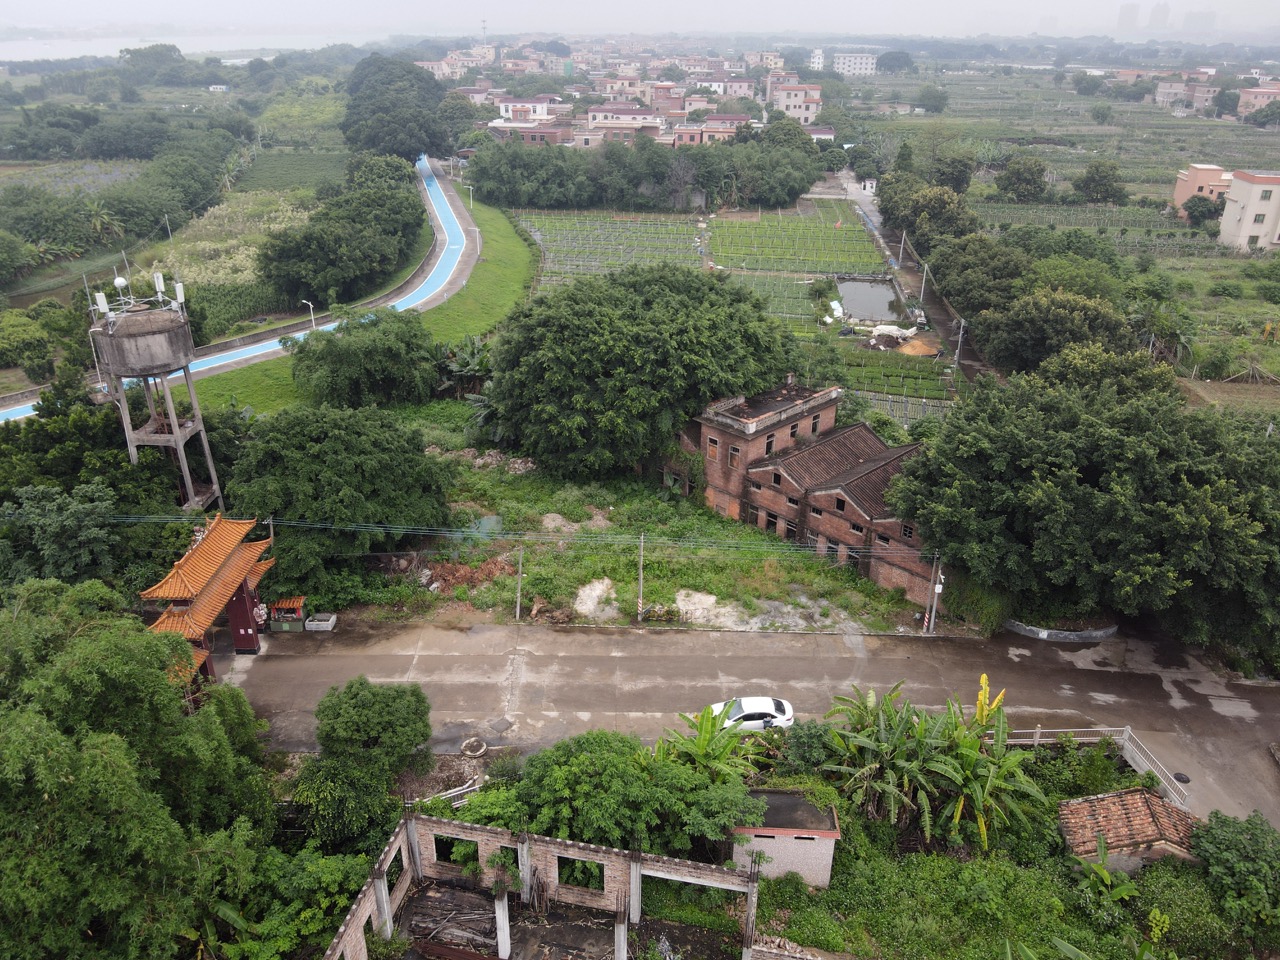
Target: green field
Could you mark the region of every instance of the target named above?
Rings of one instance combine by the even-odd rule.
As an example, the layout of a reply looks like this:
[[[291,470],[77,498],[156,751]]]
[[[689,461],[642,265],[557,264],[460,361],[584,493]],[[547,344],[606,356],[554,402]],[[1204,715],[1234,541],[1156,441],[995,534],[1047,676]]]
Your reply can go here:
[[[568,213],[534,210],[515,211],[518,222],[539,244],[542,250],[542,261],[538,279],[538,289],[559,285],[578,276],[611,272],[632,265],[647,265],[667,262],[693,267],[703,263],[699,248],[705,241],[705,230],[700,229],[698,219],[685,216],[640,215],[603,212]]]
[[[884,262],[862,224],[855,207],[848,203],[830,201],[815,203],[811,216],[790,212],[761,214],[757,220],[715,218],[710,233],[712,259],[717,265],[740,271],[762,271],[804,275],[857,274],[881,274],[885,272]]]
[[[247,171],[237,183],[237,191],[273,191],[288,192],[300,189],[313,190],[324,182],[343,182],[349,154],[345,151],[315,152],[272,150],[260,152]]]

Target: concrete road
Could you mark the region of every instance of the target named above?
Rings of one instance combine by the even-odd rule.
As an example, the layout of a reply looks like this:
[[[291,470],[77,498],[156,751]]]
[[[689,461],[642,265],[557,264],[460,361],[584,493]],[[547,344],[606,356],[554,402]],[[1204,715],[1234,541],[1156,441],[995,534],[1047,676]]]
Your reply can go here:
[[[272,634],[256,657],[238,657],[220,648],[214,658],[219,677],[242,687],[261,716],[271,721],[274,745],[289,750],[315,750],[313,707],[328,688],[362,673],[379,682],[419,682],[431,701],[436,750],[454,750],[467,736],[530,750],[591,728],[617,729],[651,740],[679,722],[677,715],[738,694],[767,693],[790,699],[799,718],[822,717],[833,694],[848,692],[851,683],[883,690],[904,677],[906,696],[919,706],[940,707],[954,694],[972,706],[980,674],[989,673],[993,690],[1008,687],[1006,704],[1013,727],[1075,728],[1129,725],[1167,767],[1190,775],[1191,807],[1201,817],[1214,808],[1242,817],[1255,807],[1280,824],[1280,771],[1266,747],[1280,736],[1280,686],[1224,679],[1175,647],[1127,637],[1089,644],[1053,644],[1020,637],[990,641],[854,634],[786,634],[529,626],[341,623],[334,633]]]

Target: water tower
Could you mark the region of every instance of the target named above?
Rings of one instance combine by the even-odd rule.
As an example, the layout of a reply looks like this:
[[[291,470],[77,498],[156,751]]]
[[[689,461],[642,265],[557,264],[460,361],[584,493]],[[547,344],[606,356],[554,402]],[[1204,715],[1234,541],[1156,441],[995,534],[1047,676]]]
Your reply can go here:
[[[185,310],[183,284],[175,283],[172,297],[166,295],[163,275],[153,274],[156,293],[152,299],[136,298],[126,277],[115,278],[116,299],[110,303],[102,292],[94,294],[90,335],[95,354],[105,369],[111,396],[120,411],[131,462],[138,463],[138,446],[156,446],[173,449],[182,474],[184,511],[206,510],[215,500],[222,509],[222,495],[189,368],[195,350]],[[187,443],[198,436],[210,476],[208,483],[194,481],[187,457]],[[126,386],[141,386],[146,399],[148,418],[140,427],[133,424],[125,394]],[[191,416],[178,417],[170,384],[184,385],[191,407]]]

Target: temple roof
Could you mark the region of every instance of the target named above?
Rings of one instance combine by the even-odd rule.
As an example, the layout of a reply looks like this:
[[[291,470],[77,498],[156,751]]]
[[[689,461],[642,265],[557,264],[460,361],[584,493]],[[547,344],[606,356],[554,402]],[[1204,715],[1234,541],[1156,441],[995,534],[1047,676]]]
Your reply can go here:
[[[209,524],[205,533],[174,565],[169,574],[156,585],[141,592],[140,597],[147,599],[194,600],[256,525],[257,520],[229,520],[218,514]],[[270,541],[262,541],[264,548]]]
[[[170,605],[151,626],[152,631],[178,633],[193,641],[199,641],[224,609],[236,590],[247,581],[250,588],[255,588],[263,575],[275,562],[274,558],[262,560],[262,555],[271,545],[271,539],[243,543],[245,537],[256,524],[256,520],[226,520],[219,513],[209,525],[205,534],[174,566],[170,573],[158,584],[140,594],[146,599],[169,599],[188,603]]]

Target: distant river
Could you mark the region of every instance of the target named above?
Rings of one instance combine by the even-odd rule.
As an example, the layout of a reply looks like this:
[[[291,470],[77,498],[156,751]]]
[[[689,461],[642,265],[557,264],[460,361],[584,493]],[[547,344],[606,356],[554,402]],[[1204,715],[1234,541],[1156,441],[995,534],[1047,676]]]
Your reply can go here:
[[[186,36],[158,34],[141,37],[91,37],[0,40],[0,62],[69,59],[82,56],[114,57],[121,49],[142,47],[160,43],[175,44],[186,57],[220,54],[229,55],[266,51],[314,49],[341,43],[360,44],[388,39],[386,31],[368,30],[334,29],[310,34],[287,32],[257,34],[241,31],[220,35],[199,34]]]

